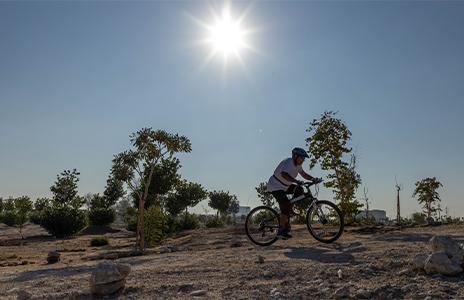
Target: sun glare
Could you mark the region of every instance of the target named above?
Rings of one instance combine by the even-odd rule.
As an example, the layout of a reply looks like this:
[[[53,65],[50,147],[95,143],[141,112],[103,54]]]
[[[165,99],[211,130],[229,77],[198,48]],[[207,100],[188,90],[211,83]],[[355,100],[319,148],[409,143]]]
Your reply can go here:
[[[197,24],[204,29],[202,38],[195,42],[195,44],[205,46],[210,49],[208,54],[199,68],[201,70],[211,61],[217,61],[222,59],[224,72],[226,71],[229,65],[233,63],[238,63],[246,71],[245,59],[249,52],[261,53],[250,44],[250,40],[258,29],[247,26],[245,20],[251,9],[251,4],[237,16],[232,12],[231,2],[225,2],[220,8],[208,5],[212,18],[208,20],[192,17]]]
[[[237,23],[237,22],[233,23],[227,15],[221,20],[219,20],[215,26],[210,28],[211,34],[210,40],[214,47],[215,52],[219,51],[226,55],[231,52],[238,53],[239,48],[243,46],[243,32]]]

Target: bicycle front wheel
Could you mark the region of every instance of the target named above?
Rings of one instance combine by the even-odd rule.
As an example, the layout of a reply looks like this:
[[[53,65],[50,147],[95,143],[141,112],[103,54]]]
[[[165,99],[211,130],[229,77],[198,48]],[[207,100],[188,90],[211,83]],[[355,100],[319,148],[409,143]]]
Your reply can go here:
[[[324,243],[331,243],[335,241],[340,237],[343,232],[344,228],[344,219],[342,214],[340,210],[336,205],[329,201],[323,200],[317,200],[316,205],[311,205],[311,206],[307,213],[307,227],[311,235],[317,240]]]
[[[272,244],[278,240],[277,235],[279,228],[279,220],[277,212],[273,209],[269,207],[265,206],[260,206],[255,208],[248,214],[246,219],[245,224],[246,233],[249,239],[254,243],[260,246],[267,246]]]

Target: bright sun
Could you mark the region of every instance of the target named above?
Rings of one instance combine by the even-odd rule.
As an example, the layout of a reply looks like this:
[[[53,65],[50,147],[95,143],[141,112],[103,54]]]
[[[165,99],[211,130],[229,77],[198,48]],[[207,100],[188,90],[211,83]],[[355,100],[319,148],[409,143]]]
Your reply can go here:
[[[214,47],[214,52],[221,52],[226,55],[232,52],[237,54],[239,49],[245,45],[243,39],[244,33],[237,22],[230,21],[230,15],[225,15],[222,20],[218,20],[216,25],[210,28],[211,35],[210,40]]]

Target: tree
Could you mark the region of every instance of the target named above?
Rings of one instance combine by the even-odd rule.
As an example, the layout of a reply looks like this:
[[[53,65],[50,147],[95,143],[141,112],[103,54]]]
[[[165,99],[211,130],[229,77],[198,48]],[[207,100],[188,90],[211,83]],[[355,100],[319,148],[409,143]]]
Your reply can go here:
[[[444,187],[440,182],[436,180],[436,177],[431,178],[429,177],[415,183],[416,187],[412,196],[413,197],[418,196],[418,202],[423,205],[423,212],[427,214],[427,217],[431,217],[431,216],[436,214],[436,212],[441,208],[435,207],[435,203],[441,201],[438,193],[436,190],[440,187]]]
[[[78,175],[81,175],[75,168],[73,171],[67,170],[61,173],[61,177],[57,174],[57,180],[54,185],[50,187],[50,189],[54,196],[53,199],[56,205],[63,207],[69,205],[76,208],[80,208],[86,201],[77,195],[77,183],[79,180]]]
[[[77,183],[79,180],[78,175],[81,174],[74,169],[72,172],[70,170],[66,170],[59,175],[57,175],[57,180],[54,185],[49,188],[53,194],[52,205],[43,209],[40,219],[40,225],[55,237],[67,237],[75,234],[84,228],[87,224],[87,219],[85,213],[80,209],[85,202],[84,198],[78,196]]]
[[[107,184],[105,187],[104,193],[105,203],[105,208],[109,208],[114,205],[115,205],[118,200],[125,195],[125,192],[123,186],[123,182],[122,182],[114,177],[113,176],[109,176],[107,180]]]
[[[21,247],[22,245],[22,239],[23,241],[22,230],[23,225],[27,220],[27,213],[31,212],[33,207],[33,203],[32,202],[28,196],[24,196],[16,198],[15,197],[14,202],[15,208],[19,216],[19,221],[21,240]]]
[[[234,195],[230,195],[229,192],[219,191],[214,190],[214,191],[209,193],[209,197],[210,199],[208,205],[212,208],[217,210],[217,220],[219,216],[219,213],[225,214],[226,213],[231,201],[232,200]]]
[[[397,190],[397,224],[400,224],[401,222],[400,205],[400,195],[399,197],[400,192],[403,188],[403,184],[398,184],[397,180],[395,175],[395,179],[396,184],[395,186]]]
[[[240,210],[240,206],[239,201],[238,201],[236,196],[234,194],[233,197],[230,203],[229,207],[227,211],[227,214],[230,215],[232,214],[234,218],[234,227],[236,224],[236,215],[239,211]]]
[[[187,137],[167,133],[163,130],[152,131],[152,128],[143,128],[143,129],[131,135],[130,138],[131,143],[135,150],[129,150],[118,154],[114,156],[111,173],[116,179],[126,183],[129,188],[139,197],[139,212],[137,226],[136,241],[135,250],[145,251],[144,214],[144,206],[148,196],[149,188],[155,168],[163,157],[168,154],[170,160],[175,153],[185,152],[187,153],[191,152],[191,144]],[[148,174],[148,179],[144,174],[144,169],[145,165],[149,169]]]
[[[270,192],[267,192],[267,182],[261,182],[258,187],[255,187],[256,192],[257,190],[258,196],[263,204],[264,205],[271,207],[274,205],[274,198]]]
[[[356,155],[351,160],[351,165],[342,160],[344,154],[352,152],[352,148],[347,148],[347,143],[351,138],[351,133],[343,122],[339,119],[335,118],[337,112],[325,111],[320,120],[314,119],[307,131],[313,135],[306,139],[307,146],[309,146],[310,162],[310,168],[314,167],[319,162],[322,170],[332,170],[334,173],[327,176],[331,181],[325,183],[325,186],[334,188],[335,198],[341,201],[340,206],[345,216],[349,211],[353,212],[357,210],[359,204],[353,203],[354,199],[354,193],[361,182],[360,175],[355,173],[356,159]]]
[[[185,209],[186,214],[188,214],[187,208],[196,206],[200,202],[206,199],[208,195],[207,191],[201,185],[196,183],[188,182],[184,180],[181,184],[177,187],[175,192],[168,195],[164,204],[167,211],[173,216],[177,215]]]

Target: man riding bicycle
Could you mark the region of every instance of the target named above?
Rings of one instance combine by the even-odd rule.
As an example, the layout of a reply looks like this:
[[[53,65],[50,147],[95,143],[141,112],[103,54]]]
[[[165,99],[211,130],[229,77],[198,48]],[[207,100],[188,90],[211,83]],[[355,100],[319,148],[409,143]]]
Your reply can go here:
[[[315,180],[315,178],[303,171],[302,165],[305,159],[309,157],[304,149],[300,148],[294,148],[292,151],[292,157],[284,159],[277,167],[268,182],[267,191],[272,194],[279,204],[281,213],[280,216],[280,226],[277,237],[284,239],[288,239],[292,237],[285,229],[285,225],[287,222],[288,216],[294,216],[299,215],[292,211],[292,205],[289,201],[287,195],[293,195],[293,197],[298,197],[304,193],[303,185],[303,181],[300,181],[294,178],[299,174],[307,180]]]

